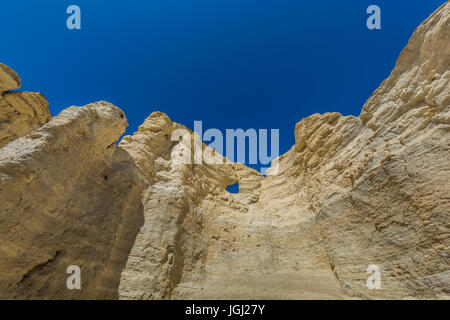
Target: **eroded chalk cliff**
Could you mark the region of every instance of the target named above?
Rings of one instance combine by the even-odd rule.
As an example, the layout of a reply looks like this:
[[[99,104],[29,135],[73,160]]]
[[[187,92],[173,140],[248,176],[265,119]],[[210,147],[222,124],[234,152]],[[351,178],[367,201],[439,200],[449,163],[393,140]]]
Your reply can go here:
[[[0,148],[4,146],[8,143],[33,131],[49,121],[52,117],[48,107],[48,103],[44,96],[39,93],[31,92],[23,92],[9,91],[20,88],[21,84],[21,80],[15,71],[5,65],[0,63]]]
[[[0,148],[0,298],[231,299],[257,299],[450,298],[450,5],[447,1],[418,28],[401,54],[392,73],[366,102],[359,117],[345,117],[337,113],[315,114],[300,121],[295,128],[295,145],[278,159],[278,174],[265,177],[241,164],[182,164],[174,158],[174,150],[187,141],[172,141],[174,131],[186,128],[159,112],[152,113],[132,136],[126,136],[116,145],[127,124],[123,112],[109,103],[99,102],[82,107],[70,107],[38,129]],[[79,265],[82,272],[82,290],[67,290],[68,265]],[[369,290],[366,284],[368,265],[377,265],[381,273],[381,289]],[[0,90],[9,90],[18,86],[18,76],[2,66]],[[239,194],[228,193],[225,187],[239,182]],[[222,158],[204,145],[211,156]]]
[[[117,290],[121,272],[142,221],[141,194],[144,184],[133,160],[123,149],[117,148],[115,143],[124,131],[127,123],[122,111],[108,103],[99,102],[81,108],[71,107],[66,109],[48,123],[32,133],[10,143],[0,150],[0,201],[1,205],[0,224],[0,298],[37,298],[41,299],[98,298],[117,298]],[[69,265],[78,265],[82,271],[82,290],[68,290],[66,285],[67,269]]]

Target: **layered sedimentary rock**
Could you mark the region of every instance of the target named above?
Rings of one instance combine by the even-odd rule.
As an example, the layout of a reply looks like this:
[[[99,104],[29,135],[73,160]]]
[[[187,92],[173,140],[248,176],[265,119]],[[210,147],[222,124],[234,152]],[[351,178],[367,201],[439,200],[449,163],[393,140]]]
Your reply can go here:
[[[9,90],[18,89],[21,85],[21,81],[17,73],[5,65],[0,63],[0,148],[12,141],[29,133],[40,127],[51,119],[51,114],[48,107],[48,103],[44,96],[39,93],[29,92],[9,92]]]
[[[0,201],[1,205],[0,224],[0,298],[37,298],[41,299],[96,298],[116,298],[120,275],[137,232],[142,222],[142,207],[140,195],[144,184],[132,159],[123,149],[117,148],[115,143],[126,128],[127,122],[122,111],[107,103],[100,102],[83,107],[70,107],[35,132],[11,142],[0,150]],[[66,279],[70,276],[66,272],[69,265],[78,265],[81,270],[81,290],[67,290]]]
[[[195,158],[196,137],[173,139],[179,130],[190,131],[161,112],[153,112],[132,136],[125,136],[116,148],[115,144],[126,127],[126,119],[119,109],[103,101],[80,108],[71,106],[42,127],[0,149],[0,254],[0,298],[46,298],[203,299],[305,299],[410,298],[443,299],[450,296],[450,5],[445,3],[417,29],[398,60],[395,69],[365,104],[359,117],[331,113],[313,115],[300,121],[295,128],[295,145],[277,160],[277,174],[265,177],[240,163],[215,164],[208,162],[185,164],[174,156],[192,149],[191,160]],[[66,269],[70,264],[81,267],[82,290],[68,290]],[[367,268],[373,264],[380,270],[381,289],[367,288]],[[204,144],[202,153],[226,161]],[[239,194],[228,193],[225,187],[239,182]],[[11,87],[11,80],[1,80],[2,89]]]
[[[445,4],[417,29],[391,75],[366,103],[360,117],[344,117],[337,113],[310,116],[298,123],[295,130],[296,145],[279,159],[278,174],[264,178],[254,171],[240,165],[209,166],[205,165],[178,166],[169,157],[171,131],[177,128],[164,114],[153,114],[133,137],[128,137],[121,143],[138,162],[144,172],[151,172],[153,180],[144,197],[145,223],[137,238],[121,280],[120,293],[121,298],[236,298],[395,298],[404,297],[442,298],[449,296],[450,284],[449,231],[450,215],[450,154],[449,150],[450,74],[450,6]],[[367,290],[368,265],[376,265],[380,268],[382,285],[380,290]],[[235,182],[240,184],[240,194],[228,194],[224,187]]]

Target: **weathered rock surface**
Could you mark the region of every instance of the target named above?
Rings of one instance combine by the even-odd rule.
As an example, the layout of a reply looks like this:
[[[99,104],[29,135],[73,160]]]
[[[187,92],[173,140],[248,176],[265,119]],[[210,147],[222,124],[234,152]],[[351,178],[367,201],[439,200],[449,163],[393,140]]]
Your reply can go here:
[[[133,136],[124,137],[117,148],[115,143],[125,129],[126,120],[119,109],[103,101],[80,108],[70,107],[39,129],[0,148],[0,298],[109,298],[136,299],[304,299],[405,298],[450,299],[450,6],[447,1],[416,30],[389,77],[365,104],[359,117],[341,115],[337,113],[315,114],[300,121],[295,128],[295,145],[278,159],[278,174],[265,177],[241,164],[181,164],[173,155],[186,141],[171,141],[174,131],[186,128],[159,112],[152,113]],[[82,290],[68,290],[66,268],[74,263],[82,269]],[[381,290],[369,290],[366,285],[368,265],[378,265],[381,273]],[[238,182],[239,194],[227,193],[226,187]],[[10,80],[1,80],[0,84],[7,89]],[[203,145],[214,157],[222,158]]]
[[[0,63],[0,148],[12,141],[29,133],[35,130],[47,122],[51,119],[51,114],[48,107],[48,103],[44,96],[39,93],[29,92],[8,92],[11,90],[20,88],[21,81],[17,73],[5,65]]]
[[[144,184],[130,156],[122,148],[116,148],[115,143],[124,131],[127,123],[122,111],[108,103],[99,102],[81,108],[71,107],[31,134],[13,141],[0,150],[0,271],[0,298],[37,298],[41,299],[92,298],[117,298],[117,289],[121,272],[142,221],[141,192]],[[69,276],[66,271],[69,265],[78,265],[81,269],[81,290],[67,290],[66,280]]]
[[[21,84],[21,81],[19,77],[16,72],[7,66],[3,64],[0,63],[0,92],[4,92],[9,90],[16,89],[20,88]]]
[[[144,196],[144,227],[140,230],[121,280],[120,297],[133,299],[160,298],[370,298],[443,298],[449,296],[450,284],[449,231],[450,215],[450,121],[450,55],[450,6],[448,2],[417,29],[391,75],[366,103],[360,117],[344,117],[337,113],[311,116],[299,122],[295,129],[296,145],[280,158],[278,175],[264,177],[241,165],[210,166],[206,165],[179,166],[170,159],[170,133],[178,127],[162,114],[153,114],[133,137],[127,137],[121,144],[137,161],[144,172],[151,173],[151,183]],[[367,290],[367,266],[372,264],[380,266],[382,285],[381,290]],[[227,193],[224,187],[239,181],[240,193],[236,195]]]

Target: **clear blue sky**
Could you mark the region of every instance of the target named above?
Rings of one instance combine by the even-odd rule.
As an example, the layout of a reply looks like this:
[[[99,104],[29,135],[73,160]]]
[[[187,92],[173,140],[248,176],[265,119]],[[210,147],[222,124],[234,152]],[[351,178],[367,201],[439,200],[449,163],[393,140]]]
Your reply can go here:
[[[106,100],[115,104],[125,111],[130,125],[127,132],[132,134],[150,113],[157,110],[165,112],[175,121],[192,128],[194,120],[203,120],[203,128],[244,128],[280,128],[280,153],[286,152],[294,142],[294,125],[309,114],[336,111],[346,115],[359,115],[362,105],[383,80],[388,77],[400,52],[416,27],[434,11],[445,0],[355,0],[339,1],[331,0],[313,1],[291,0],[145,0],[109,1],[87,0],[16,0],[0,2],[0,29],[2,34],[0,60],[17,71],[23,81],[22,90],[42,92],[49,101],[52,114],[56,115],[63,109],[71,105],[82,105],[99,100]],[[82,30],[71,31],[66,28],[66,8],[71,4],[80,5],[82,12]],[[367,30],[366,25],[366,8],[372,4],[380,5],[382,12],[382,30]]]

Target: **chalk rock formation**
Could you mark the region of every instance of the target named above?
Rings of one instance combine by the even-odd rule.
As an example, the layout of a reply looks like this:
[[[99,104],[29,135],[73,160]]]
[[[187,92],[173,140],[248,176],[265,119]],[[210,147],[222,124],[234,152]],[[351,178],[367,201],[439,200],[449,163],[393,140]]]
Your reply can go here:
[[[11,142],[0,150],[0,254],[0,298],[37,298],[41,299],[96,298],[117,298],[117,289],[121,272],[142,221],[142,206],[140,197],[143,187],[143,182],[130,156],[122,148],[116,148],[116,142],[126,128],[127,122],[122,111],[108,103],[98,102],[81,108],[75,107],[67,108],[45,125],[28,135]],[[67,290],[66,280],[70,275],[65,272],[70,265],[78,265],[81,270],[81,290]]]
[[[48,103],[44,96],[39,93],[29,92],[8,92],[11,90],[20,88],[21,81],[16,72],[5,65],[0,63],[0,148],[12,141],[29,133],[40,127],[51,119],[51,115],[48,107]]]
[[[21,81],[19,77],[16,72],[7,66],[3,64],[0,63],[0,92],[4,92],[9,90],[16,89],[20,88],[21,84]]]
[[[116,142],[127,126],[123,112],[104,101],[80,108],[71,106],[42,127],[0,149],[0,298],[230,299],[257,299],[450,298],[450,5],[447,1],[416,30],[389,77],[365,104],[359,117],[341,115],[337,113],[315,114],[300,121],[295,128],[295,145],[276,161],[276,167],[268,170],[278,173],[265,177],[241,164],[231,163],[205,145],[199,145],[205,158],[202,163],[185,164],[178,159],[190,150],[192,159],[196,157],[197,138],[187,129],[160,112],[153,112],[132,136],[125,136],[116,148]],[[71,264],[81,268],[82,290],[68,290],[66,269]],[[367,287],[369,265],[380,271],[381,288],[373,291]],[[18,77],[1,75],[1,88],[11,88]],[[239,182],[239,194],[228,193],[225,187]],[[223,160],[221,164],[210,163],[211,158]]]
[[[296,145],[279,159],[278,174],[264,178],[252,170],[240,165],[204,165],[178,166],[170,157],[170,134],[179,126],[160,113],[152,114],[134,136],[125,138],[121,144],[126,149],[152,181],[144,196],[144,225],[138,235],[122,277],[119,292],[121,298],[139,299],[156,298],[399,298],[441,298],[450,296],[449,233],[450,211],[450,131],[450,67],[450,6],[447,2],[417,29],[391,75],[366,103],[360,117],[344,117],[337,113],[310,116],[298,123],[295,129]],[[381,272],[381,290],[367,289],[367,267],[375,264]],[[226,193],[225,186],[239,182],[240,191],[237,195]]]

